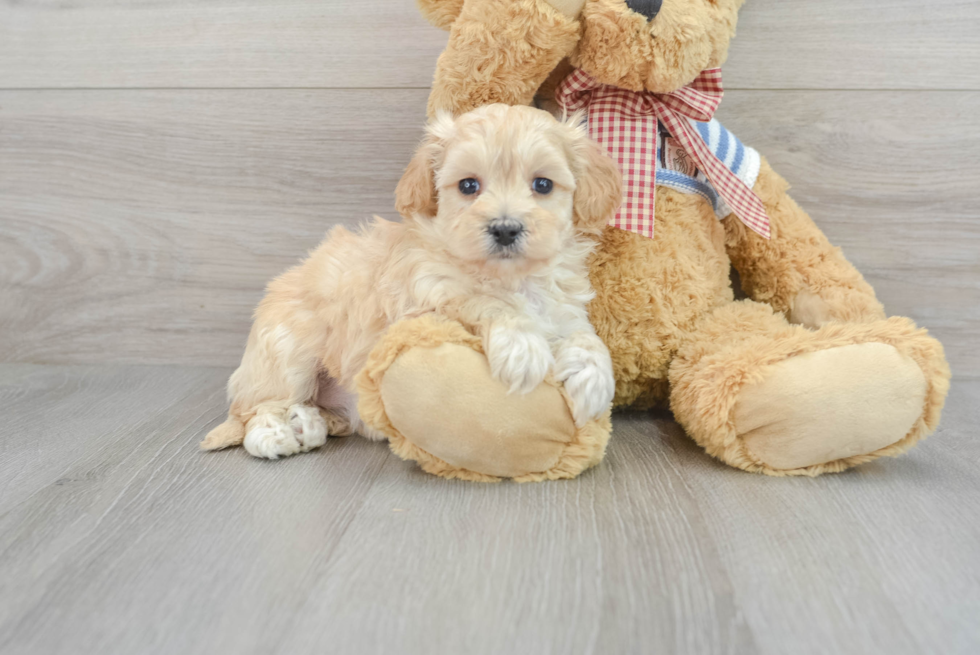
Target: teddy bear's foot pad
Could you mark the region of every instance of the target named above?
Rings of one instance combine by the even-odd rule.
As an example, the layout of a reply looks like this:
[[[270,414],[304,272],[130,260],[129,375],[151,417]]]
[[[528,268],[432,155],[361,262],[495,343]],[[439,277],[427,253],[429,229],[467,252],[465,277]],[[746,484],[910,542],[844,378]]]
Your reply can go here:
[[[485,357],[467,346],[446,343],[434,348],[413,348],[401,355],[386,373],[381,389],[388,415],[395,426],[415,444],[454,466],[492,476],[515,477],[536,471],[546,471],[557,464],[565,447],[573,440],[576,430],[565,401],[555,386],[543,384],[526,395],[509,394],[507,387],[493,378]]]
[[[783,470],[798,469],[877,451],[899,441],[908,434],[923,413],[927,385],[923,372],[915,362],[887,344],[873,342],[837,347],[789,358],[775,365],[761,381],[748,384],[740,391],[734,412],[736,432],[752,455],[773,469]]]

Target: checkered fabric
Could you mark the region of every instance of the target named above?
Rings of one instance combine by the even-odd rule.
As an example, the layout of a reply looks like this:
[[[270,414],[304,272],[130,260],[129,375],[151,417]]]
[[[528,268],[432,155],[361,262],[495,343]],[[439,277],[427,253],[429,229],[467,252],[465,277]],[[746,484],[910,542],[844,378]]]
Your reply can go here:
[[[691,121],[710,121],[723,96],[721,69],[704,70],[691,84],[669,94],[637,92],[600,83],[582,69],[576,69],[563,80],[556,92],[556,100],[567,111],[587,109],[590,135],[605,148],[618,164],[623,175],[623,203],[610,225],[653,238],[655,199],[658,119],[670,131],[709,179],[715,189],[741,221],[764,238],[770,238],[769,218],[759,197],[716,156],[699,136]]]

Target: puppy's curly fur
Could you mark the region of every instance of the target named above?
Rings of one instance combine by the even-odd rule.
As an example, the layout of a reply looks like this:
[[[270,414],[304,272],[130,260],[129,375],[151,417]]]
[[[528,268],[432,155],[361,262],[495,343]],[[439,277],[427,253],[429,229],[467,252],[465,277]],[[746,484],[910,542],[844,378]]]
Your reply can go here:
[[[609,353],[592,328],[585,308],[594,295],[589,283],[587,261],[600,230],[620,199],[619,172],[573,119],[561,123],[542,110],[498,104],[486,106],[453,120],[449,115],[436,116],[396,190],[396,207],[405,220],[399,224],[378,218],[357,234],[338,226],[304,262],[273,281],[258,308],[242,363],[229,380],[230,418],[205,439],[204,448],[231,445],[240,434],[250,454],[273,459],[322,446],[328,434],[359,433],[380,439],[360,422],[356,410],[355,378],[385,330],[399,319],[435,313],[458,321],[482,339],[494,375],[516,394],[532,390],[550,373],[565,385],[577,425],[609,409],[615,387]]]

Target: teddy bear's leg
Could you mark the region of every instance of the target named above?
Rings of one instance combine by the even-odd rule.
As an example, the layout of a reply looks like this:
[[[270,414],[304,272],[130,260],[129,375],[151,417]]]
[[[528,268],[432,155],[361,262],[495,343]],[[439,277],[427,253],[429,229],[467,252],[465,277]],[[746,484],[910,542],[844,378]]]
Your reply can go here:
[[[771,223],[771,239],[767,240],[752,232],[736,216],[729,216],[724,222],[728,255],[740,275],[743,289],[752,300],[766,303],[786,315],[791,322],[815,328],[829,321],[856,322],[875,321],[885,318],[885,313],[872,288],[853,265],[848,262],[839,249],[834,247],[807,214],[788,194],[789,185],[763,159],[754,190],[763,202]]]
[[[790,324],[769,306],[748,300],[725,305],[710,313],[680,349],[670,367],[671,406],[678,421],[708,453],[737,468],[774,475],[811,475],[842,470],[880,456],[902,453],[936,427],[949,383],[949,372],[940,343],[904,317],[854,324],[832,323],[816,330]]]
[[[404,320],[390,327],[357,379],[360,419],[368,426],[387,436],[393,451],[402,458],[417,461],[427,472],[445,477],[479,481],[494,481],[504,478],[527,481],[573,477],[601,461],[611,429],[609,411],[579,427],[573,422],[568,395],[550,378],[526,394],[511,394],[505,385],[493,377],[479,338],[471,334],[460,323],[430,316]]]

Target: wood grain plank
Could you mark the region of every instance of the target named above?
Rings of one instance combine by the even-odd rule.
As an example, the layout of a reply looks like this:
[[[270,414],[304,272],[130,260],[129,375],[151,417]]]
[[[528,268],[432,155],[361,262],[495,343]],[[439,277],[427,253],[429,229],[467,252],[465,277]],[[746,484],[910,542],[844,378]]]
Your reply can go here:
[[[445,45],[447,33],[428,25],[411,0],[329,0],[325,2],[245,0],[193,0],[181,3],[163,3],[146,0],[98,1],[94,2],[35,3],[7,2],[0,4],[0,88],[256,88],[429,87],[437,57]]]
[[[178,363],[234,366],[248,329],[249,317],[267,281],[315,246],[332,225],[369,219],[374,212],[394,218],[392,191],[422,131],[425,91],[215,91],[6,93],[0,103],[0,163],[0,325],[1,360],[59,361],[45,354],[53,340],[63,342],[75,362]]]
[[[787,2],[783,0],[748,0],[740,13],[737,38],[732,42],[729,61],[725,65],[726,87],[731,88],[770,89],[945,89],[980,90],[980,41],[975,36],[980,21],[980,4],[969,0],[941,0],[924,4],[919,0],[824,0],[820,2]]]
[[[0,88],[324,87],[427,87],[447,35],[424,22],[411,0],[333,0],[317,3],[288,0],[193,1],[176,4],[133,0],[104,2],[0,3]],[[925,6],[918,0],[791,2],[776,0],[750,0],[743,10],[726,75],[729,88],[767,88],[980,89],[980,42],[974,37],[980,20],[980,4],[967,0],[937,0]]]
[[[360,221],[373,213],[394,218],[391,193],[421,131],[426,94],[423,90],[239,91],[0,91],[0,332],[0,361],[67,363],[161,363],[235,366],[249,326],[249,316],[266,282],[315,245],[330,225]],[[741,92],[731,92],[719,115],[746,142],[759,148],[794,186],[793,194],[872,282],[891,313],[911,315],[943,340],[957,376],[980,376],[980,232],[974,195],[980,184],[980,118],[975,111],[980,94],[969,92]]]
[[[441,480],[395,458],[384,445],[357,438],[331,440],[319,451],[276,462],[255,460],[240,450],[201,454],[195,442],[221,418],[224,370],[168,367],[76,367],[0,365],[0,404],[7,419],[0,434],[0,474],[15,471],[36,441],[42,444],[30,494],[0,508],[0,652],[78,655],[236,653],[398,652],[685,653],[975,653],[980,645],[980,554],[975,516],[980,509],[980,444],[973,435],[980,416],[980,381],[955,383],[941,431],[905,456],[814,479],[774,479],[733,470],[710,459],[664,414],[618,414],[607,458],[598,468],[571,482],[483,485]]]

